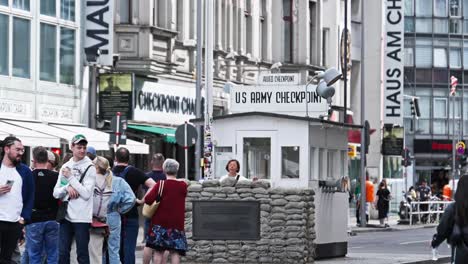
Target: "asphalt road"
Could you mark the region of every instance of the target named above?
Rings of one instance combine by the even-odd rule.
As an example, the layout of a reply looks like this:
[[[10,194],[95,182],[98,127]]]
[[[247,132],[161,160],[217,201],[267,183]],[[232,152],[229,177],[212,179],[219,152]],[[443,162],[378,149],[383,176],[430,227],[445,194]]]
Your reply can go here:
[[[403,254],[425,254],[430,255],[431,253],[430,242],[435,231],[435,228],[422,228],[418,229],[411,229],[403,231],[379,232],[359,233],[355,236],[350,237],[348,245],[348,253],[380,253]],[[439,246],[439,255],[449,255],[452,253],[445,242]]]

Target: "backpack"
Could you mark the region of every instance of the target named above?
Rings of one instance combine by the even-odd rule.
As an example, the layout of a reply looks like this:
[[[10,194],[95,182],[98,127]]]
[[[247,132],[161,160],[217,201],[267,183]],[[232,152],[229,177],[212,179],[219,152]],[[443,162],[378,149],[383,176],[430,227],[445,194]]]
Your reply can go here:
[[[131,167],[133,166],[129,165],[125,167],[125,168],[122,172],[118,173],[117,173],[113,171],[114,176],[122,178],[126,181],[126,176],[130,168]]]

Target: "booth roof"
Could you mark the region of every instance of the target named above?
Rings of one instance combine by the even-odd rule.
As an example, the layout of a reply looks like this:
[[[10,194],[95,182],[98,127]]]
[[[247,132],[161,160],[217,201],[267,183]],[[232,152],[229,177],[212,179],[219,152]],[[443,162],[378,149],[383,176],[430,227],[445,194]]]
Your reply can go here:
[[[217,120],[233,118],[252,116],[260,116],[280,118],[306,121],[337,126],[352,129],[362,129],[363,125],[352,124],[348,124],[317,118],[309,117],[305,117],[289,115],[273,113],[263,112],[244,112],[242,113],[238,113],[218,116],[214,116],[212,120]],[[204,118],[198,118],[196,119],[191,119],[190,122],[195,123],[199,123],[204,121]]]

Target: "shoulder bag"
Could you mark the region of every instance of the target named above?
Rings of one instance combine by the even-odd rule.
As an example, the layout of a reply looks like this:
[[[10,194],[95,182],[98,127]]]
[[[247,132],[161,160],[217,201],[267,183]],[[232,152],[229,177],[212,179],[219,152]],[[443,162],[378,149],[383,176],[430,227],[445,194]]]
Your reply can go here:
[[[143,207],[142,212],[143,216],[147,218],[152,218],[159,206],[162,196],[165,181],[163,179],[160,183],[157,195],[155,201],[150,205],[149,205],[145,203]]]
[[[66,219],[65,218],[67,213],[68,205],[70,198],[60,202],[57,213],[56,220],[56,221],[60,223],[61,222]],[[89,165],[82,175],[81,176],[79,181],[81,184],[87,172],[92,165]]]

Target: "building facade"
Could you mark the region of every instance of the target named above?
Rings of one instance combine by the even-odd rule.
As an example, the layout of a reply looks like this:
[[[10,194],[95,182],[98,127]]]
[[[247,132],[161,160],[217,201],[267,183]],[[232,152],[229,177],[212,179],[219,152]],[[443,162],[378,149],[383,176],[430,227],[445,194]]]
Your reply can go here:
[[[80,6],[73,0],[43,0],[39,1],[21,0],[0,0],[0,75],[0,117],[75,123],[80,122],[82,109],[81,104],[79,49],[80,19]]]
[[[224,0],[214,2],[214,89],[213,93],[214,115],[228,114],[229,95],[223,90],[224,84],[229,81],[238,84],[256,84],[260,74],[278,71],[285,72],[299,72],[303,84],[318,70],[322,70],[328,67],[340,68],[340,37],[344,22],[344,1],[274,0]],[[180,0],[154,1],[142,1],[122,0],[116,2],[114,51],[120,56],[115,68],[119,72],[133,72],[136,78],[134,90],[136,94],[147,94],[185,97],[191,100],[195,100],[195,80],[197,75],[196,68],[196,47],[197,1]],[[143,108],[136,104],[133,111],[139,113],[130,121],[135,125],[143,125],[162,128],[173,128],[194,117],[195,111],[179,111],[177,116],[167,117],[175,112],[168,109]],[[168,155],[177,156],[177,149],[163,132],[145,136],[145,140],[153,142],[152,152],[161,151]],[[342,83],[335,84],[338,91],[333,100],[334,105],[343,106]],[[269,69],[274,65],[278,65],[279,61],[282,66],[278,69]],[[142,131],[133,131],[135,135]]]
[[[405,143],[413,151],[415,160],[413,165],[414,181],[425,179],[436,184],[440,188],[442,184],[447,182],[452,170],[452,139],[464,140],[468,133],[468,94],[464,88],[468,80],[468,40],[468,0],[405,0],[405,94],[419,97],[419,104],[421,116],[418,120],[412,118],[409,98],[405,102]],[[458,80],[457,90],[454,97],[450,95],[450,77],[455,76]]]

